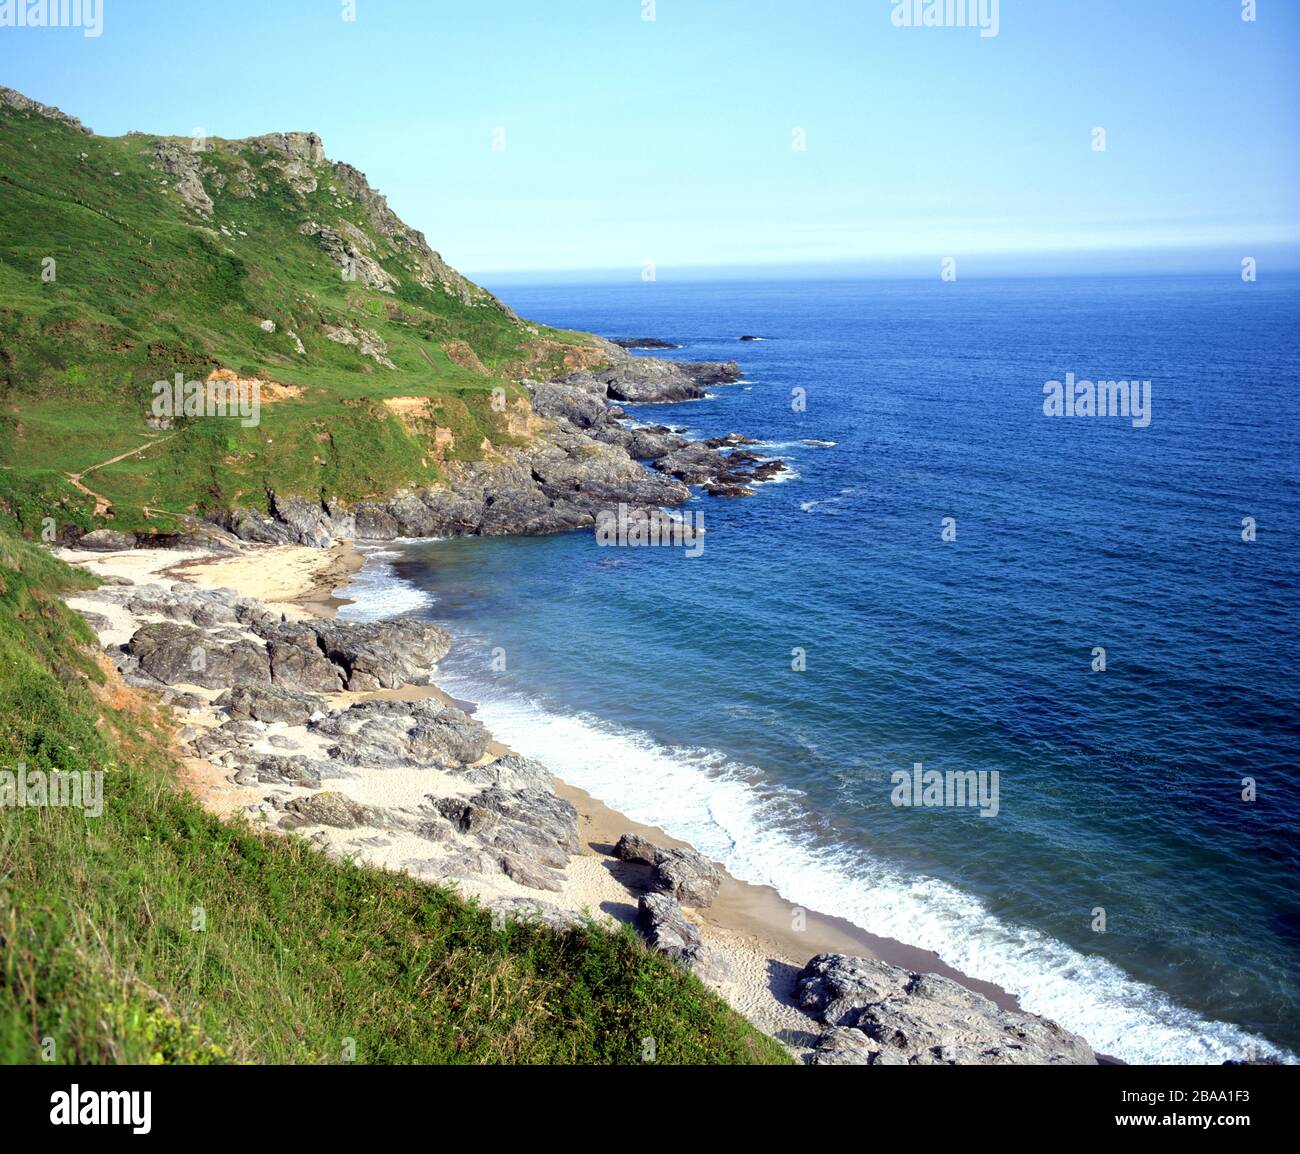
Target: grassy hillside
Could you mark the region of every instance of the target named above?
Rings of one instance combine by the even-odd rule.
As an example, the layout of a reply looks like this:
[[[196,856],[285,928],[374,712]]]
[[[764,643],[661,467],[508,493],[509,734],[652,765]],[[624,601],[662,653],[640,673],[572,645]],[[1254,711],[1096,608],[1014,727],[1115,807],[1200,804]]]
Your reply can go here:
[[[461,278],[391,213],[357,170],[326,161],[314,137],[196,142],[137,134],[105,139],[25,106],[0,90],[0,499],[30,532],[44,516],[87,527],[97,507],[118,528],[174,530],[180,514],[209,514],[241,504],[266,508],[266,489],[344,502],[436,481],[450,458],[471,459],[521,434],[519,422],[490,404],[494,387],[518,396],[512,378],[549,375],[600,358],[588,337],[524,323],[491,295]],[[166,432],[147,427],[155,380],[202,380],[218,369],[291,387],[289,396],[264,406],[256,429],[222,418],[181,419]],[[392,398],[427,398],[427,406],[383,403]],[[357,344],[329,339],[345,330]]]
[[[0,768],[103,772],[105,806],[98,819],[73,809],[0,807],[0,1062],[38,1062],[47,1037],[59,1062],[338,1062],[351,1038],[359,1062],[641,1062],[644,1038],[654,1038],[657,1062],[781,1062],[784,1052],[683,972],[624,933],[594,928],[563,934],[513,923],[496,931],[488,915],[448,891],[376,870],[330,861],[300,841],[218,821],[178,790],[161,715],[109,685],[95,660],[88,627],[52,594],[88,581],[32,545],[0,531]],[[207,928],[193,929],[200,908]]]

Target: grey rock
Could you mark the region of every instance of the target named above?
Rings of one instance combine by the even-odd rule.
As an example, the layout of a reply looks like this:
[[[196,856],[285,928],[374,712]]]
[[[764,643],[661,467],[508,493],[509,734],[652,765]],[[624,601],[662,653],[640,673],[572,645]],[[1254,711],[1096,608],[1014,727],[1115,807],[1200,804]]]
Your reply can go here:
[[[136,536],[132,533],[126,533],[104,528],[100,528],[84,534],[76,541],[76,548],[99,552],[116,552],[134,549],[136,545]]]
[[[162,622],[140,626],[128,643],[128,652],[138,660],[140,671],[167,685],[193,684],[209,688],[220,688],[237,685],[266,684],[270,682],[270,667],[265,647],[245,639],[223,641],[219,635],[179,623]]]
[[[625,861],[654,865],[657,861],[661,850],[647,839],[631,833],[626,833],[620,837],[613,850],[613,856]]]
[[[273,683],[284,690],[304,694],[339,693],[345,686],[343,671],[326,656],[317,643],[316,633],[307,628],[299,628],[297,623],[285,623],[277,628],[261,630],[267,637],[267,646]]]
[[[276,755],[259,756],[251,769],[240,772],[251,773],[259,784],[285,784],[317,789],[321,788],[322,766],[305,758]]]
[[[680,904],[670,895],[663,893],[652,893],[641,896],[638,905],[638,924],[651,948],[663,953],[690,971],[705,979],[715,982],[725,981],[730,975],[730,967],[722,953],[701,940],[698,928],[686,916]]]
[[[346,710],[314,722],[312,731],[337,740],[331,754],[348,765],[376,767],[408,765],[456,769],[483,758],[491,737],[484,726],[461,711],[430,698],[413,701],[377,700],[358,703]]]
[[[326,791],[305,797],[294,799],[286,803],[285,808],[288,812],[304,819],[306,823],[342,828],[351,828],[381,825],[381,813],[373,808],[361,804],[335,791]]]
[[[656,890],[670,894],[684,905],[697,908],[704,908],[712,904],[722,881],[721,871],[696,851],[684,848],[662,850],[656,859],[653,885]]]
[[[879,1048],[860,1030],[842,1027],[830,1027],[820,1035],[811,1060],[814,1065],[847,1065],[904,1064],[900,1062],[881,1061]]]
[[[496,825],[500,816],[493,811],[458,798],[436,799],[435,805],[438,811],[460,832],[468,834],[478,834]]]
[[[507,897],[494,900],[486,908],[492,913],[510,920],[544,925],[561,932],[583,926],[586,922],[581,915],[535,899],[519,897]]]
[[[650,946],[663,952],[680,956],[688,950],[700,946],[701,940],[697,927],[687,918],[680,904],[670,895],[663,893],[649,893],[641,896],[638,903],[638,922]]]
[[[322,649],[331,662],[341,667],[348,690],[394,689],[409,683],[426,684],[434,665],[448,652],[451,637],[445,631],[430,623],[405,617],[374,622],[319,621],[311,623]]]
[[[872,959],[825,953],[812,959],[796,980],[800,1003],[830,1027],[858,1030],[866,1040],[866,1046],[837,1034],[823,1041],[828,1061],[845,1061],[851,1048],[855,1064],[864,1057],[869,1064],[1095,1064],[1096,1058],[1086,1041],[1044,1018],[1003,1008],[943,976],[916,973]]]
[[[225,692],[215,699],[214,704],[225,709],[232,718],[262,721],[269,724],[279,722],[296,726],[305,725],[312,717],[325,712],[324,703],[316,696],[273,684],[269,686],[238,686]]]
[[[11,88],[0,86],[0,103],[29,115],[35,115],[56,121],[76,129],[88,135],[93,135],[92,130],[82,124],[80,120],[65,113],[56,107],[40,103]]]
[[[516,883],[532,888],[553,891],[558,891],[563,885],[563,874],[556,870],[543,867],[534,862],[508,854],[502,854],[499,861],[502,871]]]

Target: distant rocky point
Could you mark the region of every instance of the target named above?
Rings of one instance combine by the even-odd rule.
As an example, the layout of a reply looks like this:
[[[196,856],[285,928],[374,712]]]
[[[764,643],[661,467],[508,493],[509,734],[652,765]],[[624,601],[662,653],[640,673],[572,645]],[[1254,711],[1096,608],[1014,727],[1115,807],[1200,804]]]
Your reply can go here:
[[[682,346],[657,338],[644,337],[640,338],[632,338],[617,339],[612,342],[623,349],[674,349]]]

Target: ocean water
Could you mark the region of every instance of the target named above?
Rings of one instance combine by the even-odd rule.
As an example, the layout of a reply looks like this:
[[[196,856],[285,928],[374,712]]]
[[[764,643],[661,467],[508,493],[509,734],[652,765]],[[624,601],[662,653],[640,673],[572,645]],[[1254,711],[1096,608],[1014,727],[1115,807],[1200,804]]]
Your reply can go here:
[[[376,552],[347,614],[426,613],[459,637],[442,678],[503,740],[636,819],[658,825],[791,900],[935,952],[1127,1061],[1194,1062],[1300,1050],[1300,785],[1296,760],[1297,578],[1300,280],[1275,276],[1247,286],[1229,272],[1222,277],[910,282],[662,283],[499,290],[523,316],[612,336],[658,336],[682,344],[666,356],[739,360],[746,378],[698,402],[632,409],[635,420],[756,436],[793,471],[746,500],[695,499],[707,531],[701,556],[670,548],[600,548],[592,535],[399,543]],[[1043,415],[1043,384],[1071,371],[1079,378],[1151,380],[1151,421]],[[998,810],[894,806],[892,774],[920,763],[926,770],[999,772]],[[1256,800],[1242,800],[1243,778],[1255,780]]]

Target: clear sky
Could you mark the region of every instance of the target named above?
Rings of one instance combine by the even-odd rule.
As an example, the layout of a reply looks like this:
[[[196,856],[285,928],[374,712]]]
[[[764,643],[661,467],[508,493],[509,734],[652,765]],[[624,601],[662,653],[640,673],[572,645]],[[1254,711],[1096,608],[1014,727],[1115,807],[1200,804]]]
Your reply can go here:
[[[664,272],[709,266],[792,266],[930,270],[946,255],[994,267],[996,254],[1029,254],[1052,268],[1086,267],[1098,251],[1127,250],[1173,266],[1204,253],[1283,256],[1300,250],[1300,0],[1258,0],[1255,22],[1241,20],[1242,0],[1000,0],[996,37],[971,28],[895,28],[893,0],[658,0],[646,21],[647,0],[355,0],[355,21],[346,21],[344,0],[103,0],[103,35],[87,39],[79,30],[0,27],[0,82],[75,114],[101,134],[142,131],[235,137],[291,128],[318,131],[330,157],[355,163],[453,265],[498,282],[506,272],[603,269],[635,277],[649,258]],[[1106,129],[1105,152],[1094,151],[1094,128]],[[794,148],[796,128],[806,133],[806,150]]]

